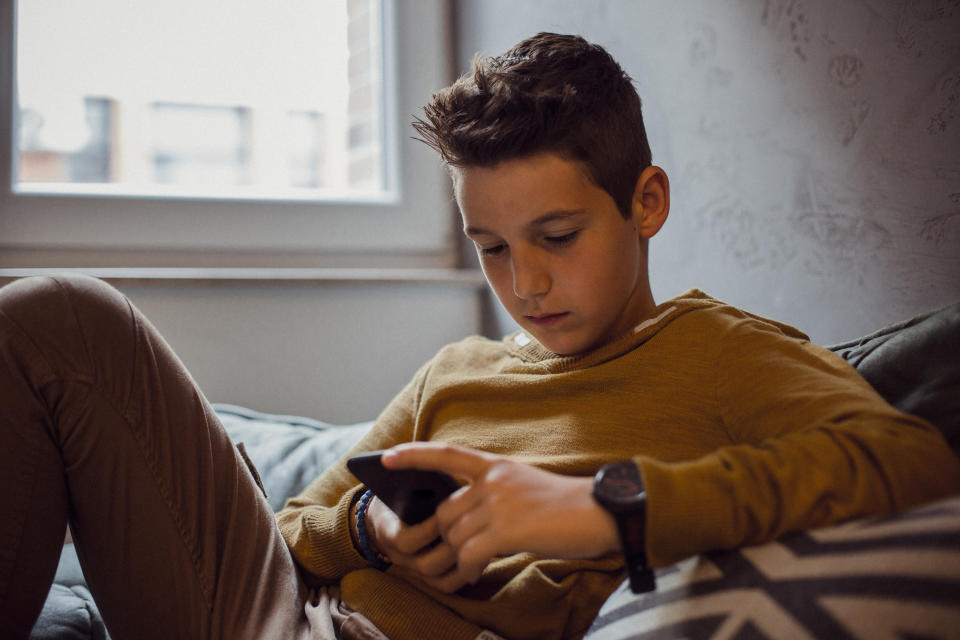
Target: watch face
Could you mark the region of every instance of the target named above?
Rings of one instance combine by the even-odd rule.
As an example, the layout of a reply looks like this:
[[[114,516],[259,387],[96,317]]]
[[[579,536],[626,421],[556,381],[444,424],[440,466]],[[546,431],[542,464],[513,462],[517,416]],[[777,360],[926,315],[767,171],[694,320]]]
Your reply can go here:
[[[599,497],[611,503],[630,504],[636,501],[644,491],[644,489],[638,469],[632,460],[605,466],[601,471],[597,482],[596,491]]]

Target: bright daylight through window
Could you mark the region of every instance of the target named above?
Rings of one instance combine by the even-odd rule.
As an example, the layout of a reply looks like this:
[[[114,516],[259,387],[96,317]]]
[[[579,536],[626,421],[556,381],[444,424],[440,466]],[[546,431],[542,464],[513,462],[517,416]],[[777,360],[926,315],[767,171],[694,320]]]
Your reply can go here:
[[[21,193],[74,193],[204,197],[350,199],[377,199],[387,187],[383,98],[382,13],[379,0],[284,0],[278,3],[255,0],[22,0],[18,5],[17,58],[18,131],[14,190]]]

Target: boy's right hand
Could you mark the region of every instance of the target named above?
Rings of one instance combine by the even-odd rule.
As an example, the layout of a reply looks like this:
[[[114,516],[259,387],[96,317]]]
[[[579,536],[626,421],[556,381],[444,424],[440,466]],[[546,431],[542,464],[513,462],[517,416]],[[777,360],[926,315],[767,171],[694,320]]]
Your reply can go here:
[[[430,586],[447,593],[455,592],[469,581],[458,570],[456,553],[448,543],[442,540],[436,514],[416,525],[408,525],[374,495],[367,508],[367,534],[373,547],[388,559],[391,563],[407,570]]]

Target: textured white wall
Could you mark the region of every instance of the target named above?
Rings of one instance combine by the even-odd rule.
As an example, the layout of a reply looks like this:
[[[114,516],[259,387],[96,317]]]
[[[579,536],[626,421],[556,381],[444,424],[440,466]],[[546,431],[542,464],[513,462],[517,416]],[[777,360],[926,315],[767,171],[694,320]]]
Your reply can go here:
[[[652,244],[651,274],[658,301],[694,287],[760,314],[792,323],[823,344],[851,338],[927,309],[960,299],[960,4],[952,0],[672,0],[459,0],[456,5],[458,71],[467,71],[474,51],[497,55],[517,41],[541,30],[578,33],[605,46],[634,78],[643,102],[655,162],[666,169],[672,180],[672,213],[665,228]]]

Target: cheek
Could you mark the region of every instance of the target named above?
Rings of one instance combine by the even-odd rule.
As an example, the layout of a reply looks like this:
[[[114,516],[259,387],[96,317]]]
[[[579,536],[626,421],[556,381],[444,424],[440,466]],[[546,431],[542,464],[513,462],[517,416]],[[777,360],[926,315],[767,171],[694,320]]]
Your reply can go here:
[[[629,293],[635,287],[639,261],[639,246],[627,239],[612,243],[592,254],[592,260],[580,262],[580,268],[570,275],[574,280],[577,288],[603,300],[609,300]]]
[[[481,262],[481,267],[489,286],[500,301],[507,306],[514,298],[513,294],[512,279],[510,276],[509,271],[505,269],[493,262]]]
[[[584,290],[596,290],[608,287],[613,276],[620,272],[620,266],[624,259],[622,246],[612,243],[603,246],[593,247],[591,251],[585,251],[571,260],[564,270],[563,277],[568,287]]]

